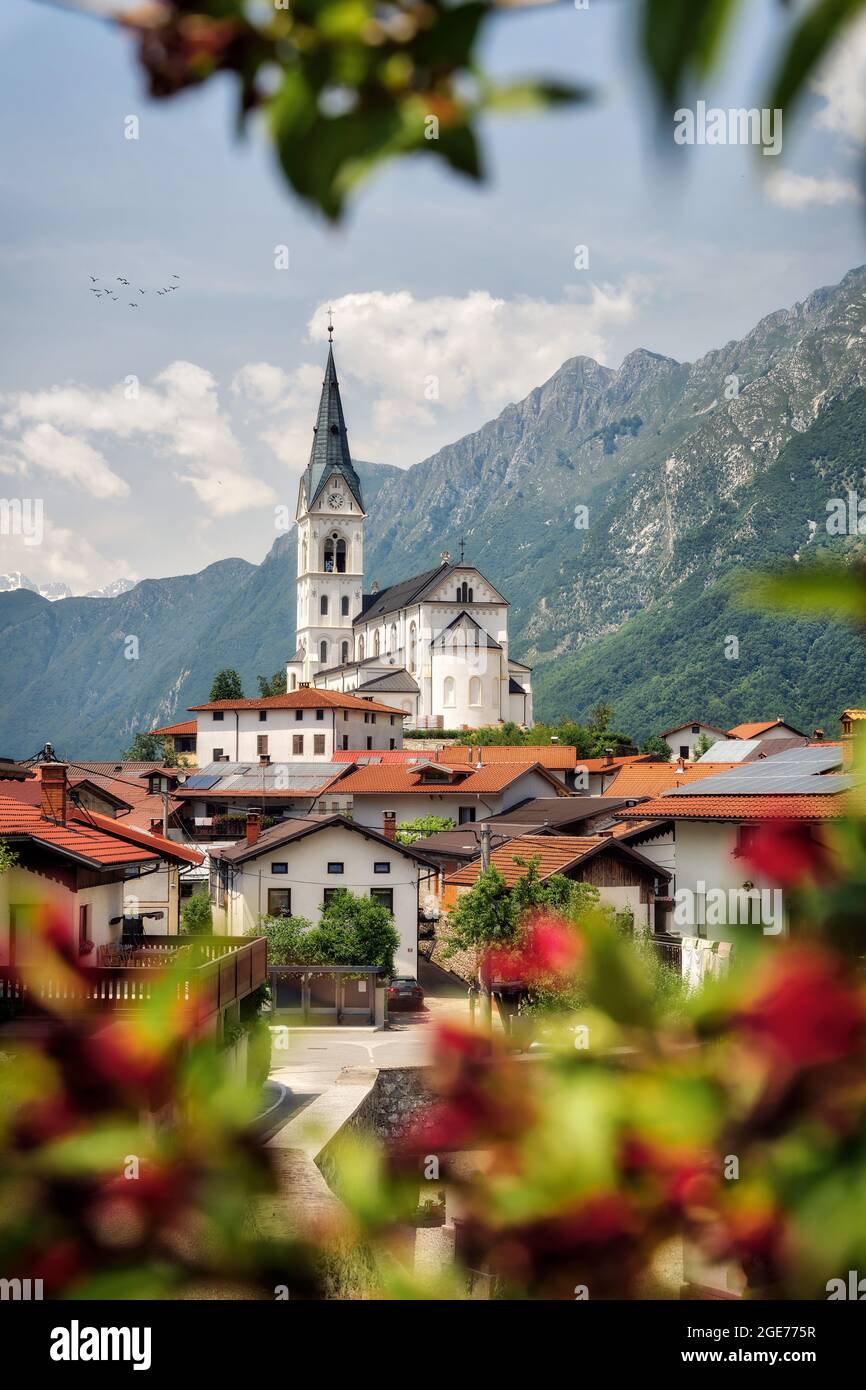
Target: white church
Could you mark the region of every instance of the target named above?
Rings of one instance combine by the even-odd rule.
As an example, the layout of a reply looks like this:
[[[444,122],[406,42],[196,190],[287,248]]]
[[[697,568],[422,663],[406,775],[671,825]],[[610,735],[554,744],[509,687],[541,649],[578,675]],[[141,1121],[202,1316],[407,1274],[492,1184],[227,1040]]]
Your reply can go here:
[[[297,650],[286,666],[289,693],[305,685],[373,697],[405,712],[407,728],[458,728],[492,725],[505,720],[532,725],[531,668],[509,657],[508,603],[480,571],[462,558],[456,564],[445,550],[438,566],[381,590],[375,583],[364,593],[364,531],[366,516],[359,477],[352,464],[332,349],[330,345],[310,459],[300,481],[296,518],[298,530],[297,595]]]

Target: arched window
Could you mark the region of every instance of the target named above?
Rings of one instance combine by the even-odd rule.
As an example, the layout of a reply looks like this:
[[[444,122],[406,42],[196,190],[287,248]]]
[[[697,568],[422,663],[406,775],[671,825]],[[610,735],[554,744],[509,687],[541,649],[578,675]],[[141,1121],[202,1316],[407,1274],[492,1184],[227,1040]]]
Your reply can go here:
[[[498,679],[494,678],[492,683],[491,692],[492,704],[494,708],[498,710],[500,698],[500,691]]]
[[[409,636],[409,665],[412,670],[416,669],[417,663],[417,631],[415,622],[410,623]]]
[[[365,640],[363,636],[360,636],[358,643],[358,657],[359,661],[363,661],[365,658]]]
[[[481,706],[481,681],[479,677],[475,676],[470,679],[469,688],[469,702],[471,706]]]
[[[328,595],[322,595],[320,599],[320,616],[328,616]]]
[[[391,624],[390,633],[389,651],[392,653],[396,652],[397,646],[397,629],[395,624]]]
[[[346,573],[346,541],[334,533],[325,540],[323,552],[323,569],[329,573],[333,572]]]
[[[467,601],[472,604],[473,601],[473,589],[470,587],[467,592]]]
[[[465,580],[457,587],[457,601],[463,603],[468,602],[472,602],[473,598],[473,592]]]
[[[341,599],[341,616],[345,617],[349,615],[349,597],[344,595]]]
[[[297,679],[296,674],[292,673],[291,678],[291,690],[294,691],[297,687]]]
[[[378,657],[380,654],[380,634],[378,628],[374,635],[374,655]]]
[[[308,548],[307,539],[305,537],[302,544],[302,573],[307,573]]]
[[[443,703],[445,707],[453,708],[456,703],[456,685],[454,677],[449,676],[444,679],[443,699]]]
[[[320,644],[320,660],[323,665],[327,665],[328,655],[328,644],[326,640],[322,640]]]
[[[349,645],[348,641],[343,641],[341,645],[341,663],[345,666],[349,660]]]

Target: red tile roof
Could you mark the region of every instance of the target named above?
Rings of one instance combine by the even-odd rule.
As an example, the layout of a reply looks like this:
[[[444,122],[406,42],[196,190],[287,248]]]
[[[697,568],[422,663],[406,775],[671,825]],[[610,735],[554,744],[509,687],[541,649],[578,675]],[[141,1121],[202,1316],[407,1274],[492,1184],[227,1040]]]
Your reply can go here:
[[[568,795],[557,779],[549,772],[536,764],[498,764],[477,770],[464,767],[452,771],[451,780],[435,781],[425,779],[423,769],[402,765],[373,764],[359,767],[347,774],[339,783],[339,792],[350,794],[478,794],[499,792],[530,771],[538,772],[560,795]]]
[[[650,761],[651,755],[647,754],[640,754],[636,755],[617,755],[609,758],[605,756],[594,758],[579,759],[576,764],[578,770],[584,769],[592,773],[606,771],[613,771],[618,768],[637,763],[642,764]]]
[[[151,730],[150,733],[155,736],[189,736],[197,734],[197,720],[194,719]]]
[[[531,858],[539,860],[538,873],[542,880],[608,848],[614,847],[620,855],[627,855],[635,862],[640,862],[642,858],[610,836],[549,836],[525,835],[513,839],[492,851],[491,860],[510,886],[527,873],[526,866],[516,863],[517,858],[527,861]],[[446,878],[446,883],[457,885],[472,885],[481,873],[480,859],[476,859],[460,868]],[[648,871],[666,878],[666,871],[657,869],[656,865],[645,865]]]
[[[204,862],[205,856],[199,850],[166,838],[159,834],[143,830],[131,824],[126,819],[119,821],[92,811],[74,815],[75,822],[84,826],[92,824],[114,837],[130,844],[154,849],[162,857],[197,866]]]
[[[100,828],[92,828],[76,818],[63,825],[43,818],[40,809],[0,795],[0,834],[13,840],[22,836],[98,866],[156,861],[162,856],[157,847],[141,843],[134,844]],[[109,818],[98,817],[108,825],[114,824]]]
[[[740,766],[736,763],[720,762],[716,763],[689,763],[679,772],[677,763],[645,763],[623,767],[606,787],[607,795],[626,797],[655,796],[681,786],[686,786]]]
[[[446,763],[475,765],[480,758],[482,765],[501,763],[535,763],[551,769],[573,769],[578,761],[575,747],[566,745],[454,745],[442,749],[439,761]]]
[[[757,821],[772,819],[801,820],[822,820],[840,817],[846,813],[846,799],[841,791],[837,794],[706,795],[664,797],[642,802],[630,810],[615,812],[618,819],[634,818]]]
[[[332,708],[379,712],[404,718],[406,712],[378,702],[361,698],[350,694],[321,689],[302,688],[290,693],[258,698],[217,700],[188,708],[193,712],[199,711],[318,708]]]
[[[729,736],[739,738],[744,740],[757,737],[764,732],[779,726],[792,729],[794,734],[802,737],[801,733],[780,717],[771,720],[739,724],[728,731]]]

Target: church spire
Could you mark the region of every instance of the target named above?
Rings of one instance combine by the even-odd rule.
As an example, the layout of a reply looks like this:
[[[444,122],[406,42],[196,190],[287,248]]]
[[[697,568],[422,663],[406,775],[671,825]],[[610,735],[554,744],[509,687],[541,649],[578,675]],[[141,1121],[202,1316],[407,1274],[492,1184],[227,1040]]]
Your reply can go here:
[[[329,309],[329,349],[310,457],[304,478],[308,508],[313,506],[319,494],[336,471],[342,475],[362,510],[363,506],[360,481],[352,463],[332,346],[333,322]]]

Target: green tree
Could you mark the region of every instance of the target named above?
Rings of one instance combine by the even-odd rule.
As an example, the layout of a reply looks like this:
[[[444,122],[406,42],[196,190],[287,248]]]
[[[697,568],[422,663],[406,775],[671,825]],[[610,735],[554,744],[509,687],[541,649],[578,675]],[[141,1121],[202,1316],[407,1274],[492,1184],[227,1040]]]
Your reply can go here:
[[[694,761],[698,761],[713,745],[715,741],[707,736],[704,732],[699,737],[694,746],[692,757]]]
[[[256,677],[260,695],[263,698],[287,693],[287,679],[285,669],[280,669],[275,672],[273,676],[269,678],[260,674]]]
[[[316,961],[314,929],[312,923],[307,919],[299,917],[277,917],[261,916],[258,925],[247,934],[253,936],[265,935],[268,943],[267,953],[269,965],[307,964]]]
[[[336,964],[378,966],[393,974],[394,954],[399,944],[399,938],[393,923],[393,916],[385,906],[369,896],[358,896],[346,890],[339,890],[331,896],[322,909],[320,924],[316,932],[321,947]]]
[[[516,916],[513,898],[503,875],[493,864],[483,870],[470,890],[459,895],[454,909],[449,916],[443,952],[446,957],[461,951],[473,950],[477,952],[491,945],[510,942],[514,938],[516,927]]]
[[[399,823],[397,827],[397,841],[408,846],[420,839],[425,838],[436,833],[454,828],[455,824],[454,819],[431,815],[418,818],[413,821]]]
[[[672,753],[672,749],[665,739],[659,734],[654,734],[647,738],[641,746],[641,752],[645,754],[651,754],[656,760],[666,762],[670,760]]]
[[[155,761],[170,766],[176,765],[177,761],[172,744],[169,750],[169,741],[160,736],[150,733],[139,731],[134,737],[132,744],[120,755],[124,760],[135,761]],[[173,762],[168,760],[173,757]]]
[[[207,896],[204,892],[196,892],[183,903],[180,916],[180,930],[181,934],[199,936],[212,934],[213,926],[211,905]]]
[[[225,668],[217,673],[213,681],[209,696],[209,701],[214,701],[228,699],[244,699],[241,677],[234,668]]]
[[[13,850],[4,842],[0,840],[0,876],[7,872],[18,863],[18,854]]]

